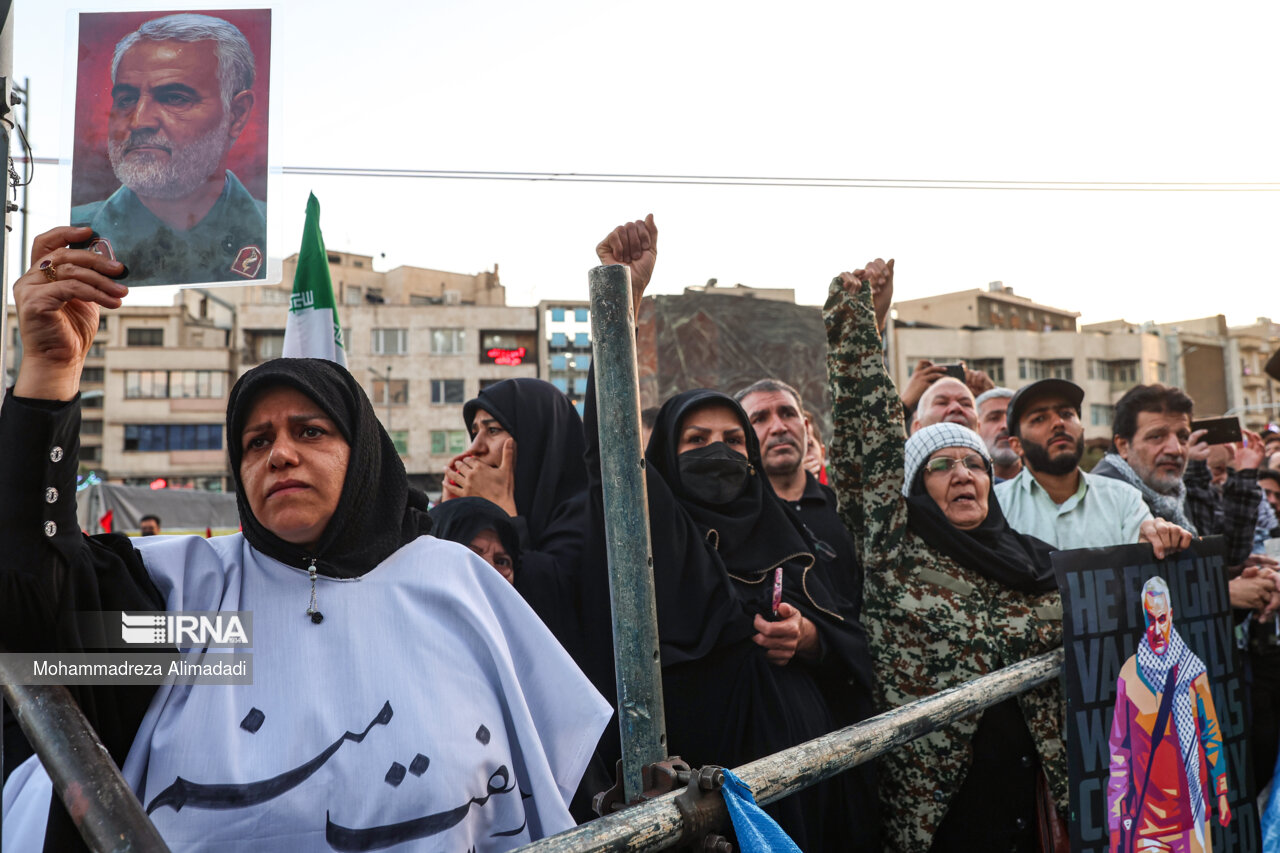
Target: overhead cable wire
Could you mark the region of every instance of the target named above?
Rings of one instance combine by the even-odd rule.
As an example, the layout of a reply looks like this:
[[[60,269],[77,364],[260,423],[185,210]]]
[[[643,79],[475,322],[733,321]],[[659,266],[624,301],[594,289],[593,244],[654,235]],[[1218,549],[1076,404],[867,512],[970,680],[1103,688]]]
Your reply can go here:
[[[307,166],[282,166],[278,170],[285,175],[330,177],[530,182],[639,184],[754,187],[910,189],[1035,191],[1152,192],[1280,192],[1280,182],[1118,181],[1078,181],[874,178],[833,178],[790,176],[693,175],[628,173],[547,172],[496,170],[456,170]],[[31,157],[33,163],[64,164],[59,158]],[[14,158],[15,162],[23,162],[29,158]]]

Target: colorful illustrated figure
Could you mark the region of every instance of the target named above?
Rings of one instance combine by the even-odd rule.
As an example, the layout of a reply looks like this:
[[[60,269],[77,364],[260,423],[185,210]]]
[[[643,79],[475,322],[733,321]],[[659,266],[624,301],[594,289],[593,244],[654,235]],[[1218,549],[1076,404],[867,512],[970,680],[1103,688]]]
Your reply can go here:
[[[1172,627],[1173,611],[1168,586],[1160,577],[1152,577],[1143,585],[1142,594],[1146,630],[1136,653],[1123,664],[1117,683],[1117,694],[1110,738],[1110,779],[1108,787],[1108,820],[1111,851],[1169,851],[1173,853],[1201,853],[1213,847],[1208,829],[1209,783],[1217,797],[1219,823],[1225,827],[1230,821],[1225,752],[1205,666]]]

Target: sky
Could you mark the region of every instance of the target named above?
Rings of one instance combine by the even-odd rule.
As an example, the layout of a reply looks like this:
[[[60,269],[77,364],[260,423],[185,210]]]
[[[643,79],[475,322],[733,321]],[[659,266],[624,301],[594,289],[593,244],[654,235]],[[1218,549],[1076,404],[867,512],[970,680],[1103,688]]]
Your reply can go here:
[[[660,231],[658,267],[649,293],[677,293],[715,277],[721,285],[794,288],[799,303],[820,304],[833,274],[895,256],[900,300],[1003,282],[1021,296],[1082,313],[1081,321],[1171,321],[1223,313],[1233,325],[1280,314],[1280,157],[1280,53],[1273,48],[1280,7],[1264,3],[1077,2],[1073,4],[792,2],[486,2],[292,1],[274,6],[270,162],[274,168],[307,167],[959,181],[1272,184],[1268,191],[1150,192],[684,185],[320,177],[275,173],[270,190],[272,257],[297,251],[308,192],[316,192],[327,247],[374,256],[377,270],[406,264],[474,274],[498,264],[510,304],[587,297],[586,278],[598,240],[618,223],[654,213]],[[176,8],[170,4],[98,5],[51,0],[16,0],[14,73],[31,79],[31,141],[35,155],[64,162],[38,166],[29,201],[31,235],[63,222],[68,211],[75,42],[73,11]],[[138,304],[169,304],[172,288],[137,288],[128,299]],[[15,217],[9,281],[20,275]]]

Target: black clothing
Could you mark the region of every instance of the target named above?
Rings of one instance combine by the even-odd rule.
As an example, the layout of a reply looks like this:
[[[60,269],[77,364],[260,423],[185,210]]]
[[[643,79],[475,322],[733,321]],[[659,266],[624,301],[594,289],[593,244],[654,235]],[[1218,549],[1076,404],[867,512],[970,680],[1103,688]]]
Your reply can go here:
[[[1055,548],[1039,539],[1019,533],[1011,528],[1003,514],[993,488],[988,492],[988,512],[981,524],[972,530],[962,530],[950,522],[934,499],[927,494],[923,485],[924,467],[920,467],[907,499],[909,528],[935,550],[947,555],[966,568],[1013,589],[1026,593],[1043,593],[1058,589],[1050,557]]]
[[[828,561],[828,575],[837,593],[852,604],[854,617],[860,617],[863,597],[864,573],[853,537],[838,516],[838,500],[833,490],[806,471],[804,491],[798,501],[790,504],[813,537],[818,561]]]
[[[127,536],[112,534],[86,539],[80,530],[74,508],[80,425],[80,402],[51,402],[14,397],[10,388],[0,416],[0,549],[6,556],[0,567],[0,646],[9,652],[66,651],[107,651],[107,632],[119,632],[119,625],[91,624],[75,611],[164,610],[164,602]],[[122,765],[156,687],[97,685],[68,688],[117,765]],[[53,797],[44,850],[60,853],[87,849],[57,796]],[[6,773],[31,754],[28,747],[25,755],[5,753]],[[6,748],[14,736],[6,717]]]
[[[425,494],[409,487],[404,466],[387,432],[382,428],[363,389],[345,368],[325,359],[278,358],[251,369],[235,383],[228,398],[227,431],[229,466],[236,485],[237,504],[245,537],[255,549],[291,566],[306,567],[315,557],[317,572],[330,577],[349,578],[366,574],[405,544],[431,531]],[[239,472],[244,450],[241,437],[257,396],[264,390],[283,386],[291,387],[313,400],[338,427],[351,448],[347,471],[360,473],[345,479],[339,503],[314,550],[288,543],[268,531],[252,514]]]
[[[963,853],[986,849],[1038,853],[1037,820],[1037,778],[1041,772],[1041,765],[1031,734],[1015,697],[986,709],[979,723],[973,741],[973,760],[962,784],[949,804],[947,812],[933,838],[931,853]]]
[[[678,395],[662,406],[645,456],[668,750],[697,766],[712,763],[733,767],[812,738],[871,715],[872,688],[866,636],[845,602],[833,592],[821,566],[814,566],[813,547],[798,516],[776,496],[763,473],[757,439],[742,409],[730,397],[703,389]],[[880,849],[878,808],[873,767],[864,766],[766,808],[804,851]],[[743,426],[751,472],[741,496],[715,507],[692,498],[682,482],[677,455],[679,424],[685,415],[707,404],[723,404],[736,412]],[[584,577],[586,612],[600,616],[588,624],[589,657],[582,668],[607,697],[614,695],[612,652],[594,378],[592,374],[586,400],[587,461],[591,482],[591,538]],[[797,657],[781,668],[768,662],[764,649],[754,642],[754,616],[770,614],[774,569],[783,567],[783,599],[815,624],[822,648],[821,659],[809,663]],[[605,755],[618,750],[613,726],[601,746]]]
[[[519,537],[510,518],[504,510],[486,499],[475,497],[454,498],[439,504],[430,510],[433,526],[432,533],[438,538],[459,543],[469,547],[476,536],[487,530],[493,531],[512,560],[514,573],[518,573],[520,562],[520,548]]]
[[[587,478],[582,421],[570,400],[552,384],[532,377],[500,381],[481,390],[478,396],[464,404],[464,421],[472,434],[476,410],[482,409],[494,417],[516,442],[514,498],[518,514],[510,520],[519,538],[520,570],[516,573],[515,588],[575,660],[581,661],[582,643],[579,615],[582,605],[579,579],[587,529]],[[616,692],[611,684],[605,695]]]

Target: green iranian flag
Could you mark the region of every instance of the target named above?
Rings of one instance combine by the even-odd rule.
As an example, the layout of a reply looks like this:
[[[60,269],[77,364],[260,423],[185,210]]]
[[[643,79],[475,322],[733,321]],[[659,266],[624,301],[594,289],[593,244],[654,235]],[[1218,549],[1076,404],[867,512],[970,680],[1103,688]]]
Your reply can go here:
[[[301,357],[324,358],[346,366],[345,350],[333,290],[327,254],[319,225],[320,210],[318,201],[312,193],[307,204],[304,231],[296,269],[283,346],[283,357]]]

